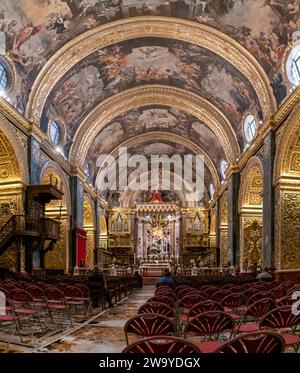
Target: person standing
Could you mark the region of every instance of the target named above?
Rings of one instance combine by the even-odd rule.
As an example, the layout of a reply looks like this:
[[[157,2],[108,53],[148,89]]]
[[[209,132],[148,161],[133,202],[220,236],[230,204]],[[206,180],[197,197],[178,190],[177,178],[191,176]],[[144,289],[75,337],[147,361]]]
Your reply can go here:
[[[99,305],[99,302],[104,295],[109,305],[109,307],[113,307],[111,296],[108,289],[105,275],[101,272],[97,266],[95,266],[93,271],[92,273],[88,278],[89,286],[91,297],[93,301],[93,305],[95,306]]]

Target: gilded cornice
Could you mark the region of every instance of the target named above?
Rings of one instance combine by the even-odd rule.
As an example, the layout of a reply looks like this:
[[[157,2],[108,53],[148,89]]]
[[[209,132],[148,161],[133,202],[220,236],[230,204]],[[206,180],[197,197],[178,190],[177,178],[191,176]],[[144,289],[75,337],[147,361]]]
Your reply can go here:
[[[26,111],[26,117],[36,123],[40,122],[44,106],[48,96],[62,77],[81,60],[100,49],[119,42],[146,37],[155,37],[179,40],[194,44],[210,50],[223,58],[233,65],[247,78],[254,88],[260,101],[264,118],[275,112],[277,106],[268,77],[260,64],[243,46],[228,36],[209,26],[185,20],[169,17],[158,17],[145,16],[141,17],[133,17],[108,23],[86,32],[75,38],[65,45],[52,56],[40,72],[32,88]]]
[[[43,140],[41,144],[41,149],[49,158],[57,163],[66,173],[70,174],[71,172],[71,167],[69,163],[61,154],[57,153],[55,149],[51,143],[47,140]]]
[[[27,133],[27,134],[31,132],[32,124],[28,121],[14,108],[10,105],[7,101],[0,97],[0,113],[4,116],[18,128],[23,132]]]
[[[98,105],[83,121],[75,134],[73,144],[70,151],[70,155],[69,159],[71,164],[78,164],[83,167],[88,150],[91,145],[93,140],[105,126],[105,125],[118,116],[132,109],[142,106],[157,104],[169,105],[180,109],[191,114],[207,125],[215,134],[219,139],[227,159],[229,163],[233,163],[240,155],[239,147],[236,136],[229,122],[222,113],[206,100],[190,92],[180,89],[166,86],[156,85],[147,85],[127,90],[107,99]]]
[[[286,118],[293,110],[300,100],[300,87],[297,87],[293,92],[283,103],[278,110],[274,115],[272,119],[273,125],[274,128],[278,128],[278,127]]]

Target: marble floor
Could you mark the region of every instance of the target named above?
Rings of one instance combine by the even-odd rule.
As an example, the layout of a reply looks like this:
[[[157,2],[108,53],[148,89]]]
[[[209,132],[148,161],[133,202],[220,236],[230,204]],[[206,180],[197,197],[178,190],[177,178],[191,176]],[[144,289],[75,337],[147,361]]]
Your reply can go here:
[[[126,345],[123,328],[128,319],[135,315],[139,307],[149,298],[154,295],[155,287],[152,285],[147,285],[142,288],[135,291],[112,308],[94,315],[88,320],[81,322],[74,323],[72,327],[68,327],[64,330],[59,331],[53,335],[53,333],[30,341],[27,345],[18,344],[13,342],[9,344],[0,342],[0,353],[4,352],[8,353],[13,352],[28,352],[41,353],[46,352],[50,353],[54,352],[89,353],[118,353],[122,351]]]

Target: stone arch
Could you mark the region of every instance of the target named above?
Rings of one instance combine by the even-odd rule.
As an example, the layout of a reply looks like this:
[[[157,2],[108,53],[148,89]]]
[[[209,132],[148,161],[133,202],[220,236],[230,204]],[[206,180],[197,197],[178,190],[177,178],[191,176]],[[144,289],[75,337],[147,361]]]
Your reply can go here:
[[[243,171],[241,177],[241,183],[239,197],[240,239],[240,270],[243,272],[248,272],[254,265],[262,267],[263,261],[263,195],[263,168],[260,159],[257,157],[253,157],[248,162],[246,167]]]
[[[97,135],[110,121],[132,109],[147,105],[154,104],[170,105],[191,114],[207,125],[215,134],[219,139],[228,162],[234,164],[240,155],[240,150],[236,135],[231,125],[228,120],[222,113],[206,100],[196,95],[191,92],[187,92],[181,89],[172,87],[156,85],[149,85],[130,89],[105,100],[101,103],[85,118],[76,132],[74,137],[73,144],[70,151],[69,160],[72,165],[78,164],[83,167],[87,152],[93,140]]]
[[[216,190],[220,187],[220,182],[218,174],[215,166],[211,160],[203,151],[198,145],[196,145],[189,140],[182,137],[178,135],[165,133],[165,132],[154,131],[149,133],[135,136],[135,137],[125,141],[116,148],[114,150],[110,155],[117,156],[117,150],[121,147],[126,147],[128,148],[142,141],[158,140],[161,141],[169,141],[173,142],[177,144],[181,144],[185,146],[195,154],[204,154],[204,161],[208,168],[212,176],[213,182]],[[95,185],[99,184],[99,172],[96,178]]]
[[[5,124],[3,125],[2,115],[0,114],[1,127],[0,132],[0,228],[14,215],[24,215],[24,184],[26,184],[28,180],[28,172],[25,155],[20,145],[16,136]],[[15,244],[12,244],[0,257],[0,265],[8,268],[12,267],[24,271],[25,259],[24,247],[21,247],[21,253],[20,258],[17,254],[17,248]]]
[[[89,195],[86,194],[84,197],[83,212],[83,229],[86,231],[87,235],[86,248],[85,267],[88,268],[93,268],[94,264],[95,237],[95,211],[94,204],[92,200]]]
[[[17,180],[21,181],[23,184],[28,185],[29,183],[29,174],[28,169],[26,148],[24,142],[23,144],[12,128],[11,124],[0,112],[0,120],[1,128],[0,132],[1,136],[1,147],[7,148],[8,153],[11,157],[11,161],[14,165],[12,170],[17,176]]]

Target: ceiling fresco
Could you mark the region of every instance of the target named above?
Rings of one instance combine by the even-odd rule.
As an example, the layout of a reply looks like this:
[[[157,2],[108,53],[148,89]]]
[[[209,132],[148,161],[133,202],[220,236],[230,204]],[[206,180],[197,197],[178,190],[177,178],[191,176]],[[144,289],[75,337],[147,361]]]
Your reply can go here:
[[[15,65],[18,77],[15,89],[11,99],[13,104],[20,112],[24,113],[30,89],[38,73],[53,54],[61,47],[76,36],[90,29],[117,19],[142,15],[156,15],[183,18],[211,26],[230,36],[244,46],[262,65],[270,79],[277,101],[281,102],[287,94],[287,90],[282,79],[281,70],[281,65],[287,45],[294,32],[299,29],[300,14],[299,9],[300,0],[207,0],[203,1],[193,0],[124,0],[1,0],[0,9],[0,46],[1,54],[8,54]]]
[[[162,141],[158,139],[156,140],[147,140],[129,147],[127,150],[129,157],[133,155],[144,155],[148,160],[150,168],[151,155],[160,155],[158,156],[166,155],[170,157],[176,154],[182,157],[189,154],[196,155],[190,150],[181,144],[177,144],[171,141]],[[87,162],[90,166],[90,175],[87,179],[91,182],[95,183],[96,176],[100,168],[98,159],[102,153],[99,154],[95,148],[93,153],[89,152],[87,158]],[[204,195],[201,201],[199,201],[199,206],[205,205],[209,200],[209,185],[214,182],[210,171],[206,164],[204,164]],[[123,192],[117,191],[107,193],[107,191],[102,191],[102,197],[108,201],[112,198],[116,198],[116,194],[120,196]],[[134,167],[128,167],[126,171],[129,179],[131,172],[137,169]],[[116,168],[118,171],[118,160],[116,160]],[[194,168],[194,162],[193,164],[193,170]],[[111,205],[112,201],[110,201]],[[171,189],[172,191],[172,184]]]
[[[171,133],[190,139],[202,148],[215,165],[216,169],[219,169],[219,165],[222,159],[226,159],[222,146],[218,138],[205,124],[200,122],[197,118],[178,109],[160,105],[152,105],[132,110],[114,119],[111,123],[107,124],[101,132],[95,138],[88,152],[86,163],[90,163],[91,169],[94,169],[97,162],[97,159],[100,154],[108,154],[120,144],[128,139],[141,134],[156,131]]]
[[[113,45],[98,51],[80,62],[59,83],[48,98],[44,112],[43,127],[46,131],[48,121],[57,118],[67,125],[67,142],[73,138],[75,132],[83,118],[99,103],[108,97],[125,90],[143,84],[161,84],[175,86],[195,93],[205,98],[222,111],[235,128],[236,132],[240,134],[241,120],[246,111],[250,111],[260,119],[262,115],[259,100],[253,88],[246,78],[232,65],[222,58],[207,49],[184,42],[158,38],[144,38]],[[243,145],[243,137],[239,136],[241,148]]]

